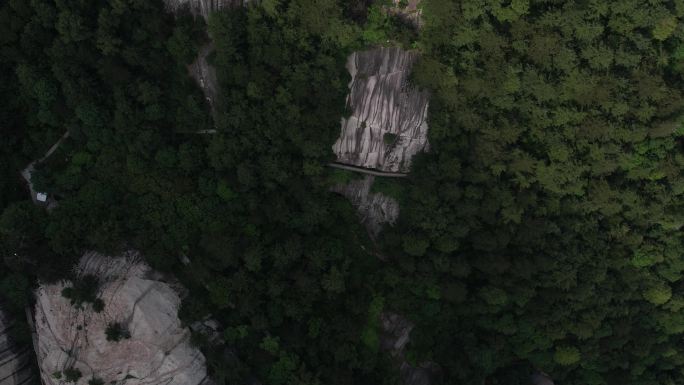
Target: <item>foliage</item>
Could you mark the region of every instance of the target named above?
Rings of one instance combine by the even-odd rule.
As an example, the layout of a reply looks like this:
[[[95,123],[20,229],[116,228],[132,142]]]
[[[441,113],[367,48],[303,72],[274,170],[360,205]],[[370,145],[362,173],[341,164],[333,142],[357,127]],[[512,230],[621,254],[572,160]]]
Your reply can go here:
[[[684,34],[681,5],[670,1],[633,1],[423,0],[424,26],[420,35],[381,8],[360,0],[272,0],[214,14],[206,23],[216,51],[210,57],[218,73],[220,94],[212,112],[200,90],[187,75],[187,66],[207,39],[202,22],[185,15],[166,15],[161,1],[5,1],[0,8],[0,117],[4,122],[0,156],[0,246],[3,256],[0,279],[3,296],[15,311],[26,306],[33,282],[65,278],[78,255],[92,249],[114,254],[126,248],[140,249],[155,268],[173,272],[190,291],[179,314],[188,323],[212,314],[224,325],[225,344],[203,343],[210,372],[220,383],[309,384],[397,383],[386,353],[378,351],[378,313],[386,309],[404,315],[415,324],[406,355],[412,363],[437,362],[447,383],[515,384],[534,367],[564,384],[678,384],[684,364],[679,348],[684,310],[682,212]],[[326,169],[344,108],[349,77],[343,65],[350,50],[391,43],[419,47],[422,55],[411,79],[430,92],[430,152],[415,157],[409,179],[377,182],[374,188],[401,201],[400,221],[371,244],[350,204],[328,190],[332,183],[352,180],[350,174]],[[38,167],[34,182],[58,198],[59,206],[48,213],[31,205],[16,172],[41,155],[68,129],[70,137],[54,155]],[[97,284],[77,281],[63,293],[75,304],[104,308],[96,294]],[[177,263],[179,253],[190,256],[191,269]],[[214,128],[216,135],[192,135],[187,133]],[[382,264],[375,254],[389,256]]]
[[[81,372],[78,368],[70,367],[71,368],[64,369],[62,373],[63,373],[64,381],[69,382],[76,382],[82,377],[82,373]]]
[[[377,351],[379,347],[379,331],[381,326],[380,323],[380,317],[383,310],[384,300],[382,297],[375,297],[369,306],[367,322],[361,334],[361,339],[364,345],[373,351]]]
[[[401,201],[405,198],[406,186],[400,178],[384,178],[380,177],[375,179],[371,188],[371,193],[381,193],[386,196],[394,198]]]
[[[384,253],[398,261],[385,269],[386,281],[395,283],[384,291],[387,304],[416,321],[408,351],[417,361],[435,360],[451,383],[488,383],[517,374],[521,364],[547,372],[558,384],[677,383],[682,366],[676,354],[679,332],[677,311],[682,292],[684,238],[680,235],[684,158],[681,151],[684,104],[680,48],[684,39],[680,13],[671,2],[640,4],[631,1],[585,2],[527,1],[465,1],[433,0],[424,2],[424,25],[418,45],[424,53],[411,78],[430,93],[430,153],[414,157],[411,175],[405,181],[399,224],[383,234]],[[442,297],[431,296],[422,286],[435,287]]]
[[[81,309],[84,303],[90,303],[97,312],[103,310],[103,305],[102,300],[97,297],[100,283],[97,277],[93,275],[85,275],[80,277],[79,277],[73,281],[71,286],[66,287],[61,291],[62,296],[69,299],[72,305]]]
[[[575,364],[580,361],[580,353],[578,349],[574,347],[559,347],[555,349],[554,357],[554,361],[560,365],[567,366]]]
[[[391,145],[395,144],[396,140],[397,140],[398,136],[397,134],[391,133],[388,132],[383,135],[383,141],[385,145]]]
[[[395,12],[390,11],[394,6],[377,2],[369,7],[366,22],[361,33],[362,38],[365,45],[386,45],[391,42],[393,44],[399,44],[408,48],[417,40],[417,34],[415,28],[407,22]]]
[[[109,323],[106,328],[105,332],[107,341],[117,342],[121,340],[130,338],[131,335],[127,328],[121,323],[116,322],[114,323]]]

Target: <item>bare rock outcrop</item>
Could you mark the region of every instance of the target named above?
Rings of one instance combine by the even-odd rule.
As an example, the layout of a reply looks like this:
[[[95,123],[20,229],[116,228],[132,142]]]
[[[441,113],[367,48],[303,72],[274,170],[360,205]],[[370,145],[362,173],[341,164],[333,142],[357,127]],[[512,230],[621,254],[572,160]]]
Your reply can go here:
[[[342,119],[341,135],[333,146],[338,162],[386,171],[405,172],[410,169],[411,159],[416,153],[429,149],[427,117],[429,94],[410,86],[408,79],[411,69],[418,57],[418,53],[397,47],[382,47],[371,50],[353,53],[348,59],[347,68],[352,76],[347,104],[352,116]]]
[[[420,364],[416,366],[412,365],[406,360],[405,355],[406,346],[410,340],[410,334],[414,326],[411,322],[401,315],[389,312],[382,312],[380,317],[382,332],[380,340],[380,348],[387,351],[398,361],[401,377],[405,385],[431,385],[441,374],[440,368],[436,364],[428,362]]]
[[[94,253],[85,254],[76,268],[76,277],[95,276],[99,281],[98,297],[105,303],[102,312],[95,312],[92,305],[75,306],[61,294],[64,288],[71,285],[67,282],[40,286],[36,293],[35,321],[38,338],[38,349],[41,376],[45,384],[57,384],[67,369],[77,369],[83,375],[75,384],[84,385],[94,377],[101,379],[107,384],[130,385],[195,385],[206,383],[205,359],[201,352],[189,343],[190,331],[182,327],[177,315],[180,299],[176,291],[167,283],[161,281],[136,253],[131,252],[119,257],[111,258]],[[107,339],[106,329],[116,324],[123,327],[129,336],[116,341]]]
[[[552,379],[546,373],[539,371],[531,375],[530,379],[532,385],[554,385],[554,383]]]
[[[219,93],[217,76],[215,68],[208,63],[207,59],[214,49],[214,45],[211,42],[204,45],[200,50],[197,57],[193,63],[188,66],[189,74],[201,88],[210,107],[214,110],[214,104]]]
[[[31,358],[32,351],[29,346],[19,346],[15,344],[10,335],[13,327],[15,323],[0,309],[0,385],[26,385],[35,383],[31,368],[32,363]]]
[[[348,198],[357,209],[361,217],[361,221],[366,227],[369,233],[374,237],[379,234],[384,224],[394,224],[399,215],[399,203],[394,199],[383,194],[379,193],[371,192],[371,187],[376,177],[367,175],[360,179],[353,180],[343,185],[334,186],[332,190]]]
[[[214,12],[237,5],[241,5],[247,1],[240,0],[164,0],[167,8],[170,12],[175,12],[184,7],[188,7],[192,15],[201,16],[206,20],[212,12]]]

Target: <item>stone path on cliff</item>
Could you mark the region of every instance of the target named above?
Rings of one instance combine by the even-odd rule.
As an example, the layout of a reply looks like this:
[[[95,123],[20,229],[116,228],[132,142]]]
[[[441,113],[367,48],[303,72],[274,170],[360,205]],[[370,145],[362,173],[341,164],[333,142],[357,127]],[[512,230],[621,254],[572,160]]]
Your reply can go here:
[[[333,162],[328,164],[328,166],[335,168],[346,170],[354,172],[358,172],[363,174],[381,177],[406,178],[409,174],[398,172],[380,171],[375,169],[371,169],[353,165],[343,163]]]

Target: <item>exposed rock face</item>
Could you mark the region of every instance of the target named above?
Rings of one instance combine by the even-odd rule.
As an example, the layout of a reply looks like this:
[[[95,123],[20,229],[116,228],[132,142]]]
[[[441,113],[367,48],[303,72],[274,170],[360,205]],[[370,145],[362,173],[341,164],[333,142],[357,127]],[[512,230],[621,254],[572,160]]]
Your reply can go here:
[[[392,356],[399,362],[401,377],[405,385],[431,385],[440,374],[440,369],[434,363],[423,363],[416,367],[408,363],[405,358],[405,351],[406,345],[410,340],[410,334],[414,326],[410,321],[400,315],[388,312],[383,312],[380,317],[381,321],[382,331],[380,342],[381,349],[389,351]]]
[[[214,44],[211,42],[201,48],[196,59],[188,68],[189,75],[193,78],[203,91],[206,100],[214,112],[215,110],[215,102],[219,93],[219,89],[216,71],[207,61],[208,57],[214,49]],[[211,13],[232,7],[246,5],[250,0],[163,0],[168,11],[176,13],[187,6],[191,14],[202,17],[207,21]],[[208,131],[199,133],[215,133],[214,129]]]
[[[205,358],[200,351],[189,344],[189,329],[182,328],[176,313],[181,299],[169,284],[150,278],[153,272],[141,261],[136,253],[128,253],[120,257],[110,258],[94,253],[87,253],[75,269],[78,276],[95,275],[100,281],[99,296],[105,303],[104,311],[96,313],[89,304],[79,310],[60,294],[68,283],[43,285],[37,290],[35,315],[41,376],[45,384],[58,384],[54,374],[72,367],[78,369],[83,375],[77,384],[84,385],[93,377],[101,378],[106,384],[135,385],[197,385],[206,380]],[[126,328],[130,334],[130,338],[117,341],[107,341],[105,331],[112,323],[118,323]]]
[[[385,223],[394,224],[399,215],[399,205],[396,200],[380,193],[371,193],[371,187],[376,177],[367,175],[360,179],[354,180],[345,185],[334,186],[333,191],[341,194],[350,200],[357,209],[361,217],[361,222],[365,225],[372,237],[377,236]]]
[[[214,48],[213,43],[209,43],[202,47],[196,59],[188,68],[190,76],[195,80],[202,90],[209,105],[214,109],[214,102],[216,101],[219,92],[218,87],[218,82],[215,68],[210,65],[207,61],[207,57],[210,55]]]
[[[347,104],[352,113],[349,118],[343,118],[341,133],[333,148],[339,162],[364,167],[378,169],[386,171],[405,172],[410,169],[412,155],[428,148],[428,132],[427,117],[429,94],[409,86],[408,79],[410,71],[418,56],[417,52],[407,51],[397,47],[387,48],[383,47],[366,51],[353,53],[348,60],[347,67],[352,77]]]
[[[0,309],[0,385],[24,385],[33,384],[34,380],[31,370],[31,350],[29,346],[17,346],[12,340],[9,334],[13,326],[12,320],[4,313]]]
[[[170,11],[175,12],[181,8],[187,6],[192,14],[195,15],[201,16],[207,19],[211,13],[226,8],[237,5],[241,5],[247,1],[240,0],[165,0],[165,4]]]

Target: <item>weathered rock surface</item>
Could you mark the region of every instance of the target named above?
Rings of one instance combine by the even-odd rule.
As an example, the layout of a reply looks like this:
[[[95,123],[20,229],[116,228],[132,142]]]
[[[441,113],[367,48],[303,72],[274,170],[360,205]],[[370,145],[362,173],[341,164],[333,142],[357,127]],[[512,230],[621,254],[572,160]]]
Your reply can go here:
[[[408,85],[408,78],[410,71],[418,56],[416,52],[404,50],[398,47],[387,48],[383,47],[354,53],[348,59],[347,67],[352,77],[347,104],[352,116],[342,119],[341,133],[333,148],[339,162],[369,168],[373,168],[386,171],[405,172],[410,169],[411,159],[415,154],[428,148],[428,132],[427,117],[429,94]]]
[[[410,341],[410,334],[414,326],[410,321],[400,315],[389,312],[383,312],[380,317],[382,330],[380,338],[380,348],[387,351],[399,362],[401,377],[405,385],[431,385],[440,375],[440,369],[433,363],[423,363],[418,366],[414,366],[408,363],[405,358],[405,351],[407,343]]]
[[[361,218],[361,222],[365,225],[371,236],[376,236],[381,232],[383,224],[388,224],[393,225],[399,216],[399,204],[396,200],[381,193],[371,193],[371,187],[376,177],[367,175],[360,179],[354,180],[345,185],[334,186],[332,190],[348,198],[357,209]]]
[[[32,162],[23,170],[21,171],[21,175],[27,183],[31,197],[32,201],[37,204],[43,204],[43,202],[40,202],[37,199],[39,192],[35,190],[32,180],[32,176],[36,166],[43,162],[53,154],[59,147],[70,135],[68,130],[57,142],[50,147],[43,157]],[[48,210],[56,207],[57,203],[51,196],[46,203],[44,202],[47,206]]]
[[[79,310],[60,294],[69,283],[42,285],[36,292],[35,324],[38,337],[38,350],[41,375],[45,384],[57,384],[54,374],[72,367],[80,370],[83,376],[76,384],[85,385],[94,376],[102,379],[106,384],[133,385],[197,385],[206,381],[205,359],[201,352],[189,344],[189,329],[181,327],[177,314],[181,299],[168,283],[152,278],[154,272],[142,262],[136,253],[128,253],[120,257],[110,258],[94,253],[87,253],[75,269],[78,276],[95,275],[100,281],[99,296],[105,303],[104,311],[95,313],[89,304]],[[107,341],[105,331],[111,323],[120,323],[129,331],[131,337],[117,342]]]
[[[12,340],[10,336],[10,332],[14,324],[12,320],[4,313],[0,309],[0,385],[26,385],[34,383],[31,367],[31,357],[32,351],[29,346],[17,346]]]
[[[208,103],[213,111],[215,102],[219,93],[217,76],[215,68],[208,63],[207,59],[213,50],[214,48],[213,43],[208,43],[201,48],[195,61],[187,67],[190,75],[196,82],[202,90]]]
[[[187,6],[193,15],[201,16],[207,20],[211,13],[226,8],[237,5],[241,5],[248,1],[238,0],[164,0],[168,10],[172,12],[176,12],[180,9]]]
[[[541,372],[535,372],[531,377],[531,381],[532,385],[554,385],[554,383],[552,379],[545,373]]]

